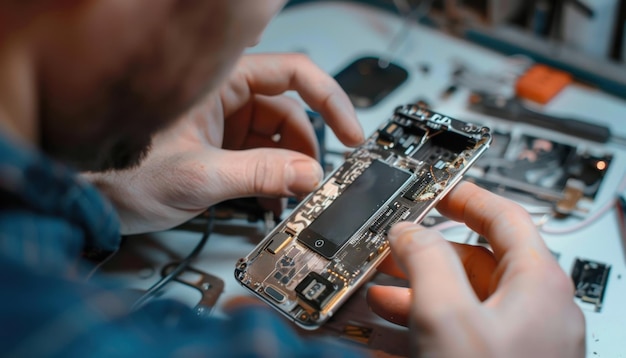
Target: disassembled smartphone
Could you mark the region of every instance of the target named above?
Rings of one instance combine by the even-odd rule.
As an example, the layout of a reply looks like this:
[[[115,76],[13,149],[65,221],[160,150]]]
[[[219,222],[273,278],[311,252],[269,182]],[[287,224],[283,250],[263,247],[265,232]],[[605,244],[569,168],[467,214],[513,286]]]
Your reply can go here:
[[[236,280],[305,329],[318,329],[354,292],[374,274],[376,266],[391,252],[386,235],[391,225],[401,220],[420,222],[442,197],[457,184],[468,169],[488,147],[491,141],[491,129],[454,119],[414,105],[407,105],[396,109],[394,114],[360,147],[350,154],[344,162],[249,254],[238,261],[235,271]]]

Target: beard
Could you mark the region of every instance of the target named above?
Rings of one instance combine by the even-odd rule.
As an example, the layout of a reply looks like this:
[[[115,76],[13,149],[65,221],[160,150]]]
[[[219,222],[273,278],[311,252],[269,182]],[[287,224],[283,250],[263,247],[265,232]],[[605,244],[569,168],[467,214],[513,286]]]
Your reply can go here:
[[[80,109],[76,108],[71,111],[58,111],[49,103],[45,101],[40,102],[41,134],[41,149],[50,156],[81,171],[105,171],[130,169],[139,165],[149,152],[153,136],[173,122],[189,106],[174,99],[173,93],[149,98],[130,91],[131,85],[124,79],[117,84],[104,88],[99,96],[93,96],[89,106],[83,104]],[[67,123],[78,123],[79,125],[64,125]],[[177,86],[171,92],[178,92]]]
[[[149,153],[153,136],[172,124],[212,90],[220,78],[210,78],[194,66],[183,66],[171,80],[165,79],[148,86],[142,81],[146,78],[157,78],[161,67],[159,56],[151,56],[151,60],[138,62],[127,68],[124,75],[118,77],[115,83],[102,85],[87,98],[80,101],[80,105],[69,106],[45,100],[49,97],[42,93],[39,97],[40,139],[41,149],[48,155],[81,171],[105,171],[130,169],[139,165]],[[201,83],[197,78],[207,78]]]
[[[145,47],[138,50],[116,74],[101,74],[90,83],[88,88],[73,91],[67,96],[59,95],[59,86],[63,81],[62,76],[41,83],[39,96],[40,140],[41,149],[53,158],[73,166],[80,171],[101,171],[129,169],[138,166],[149,152],[152,139],[155,134],[173,123],[190,108],[219,84],[235,61],[243,51],[243,46],[234,48],[225,54],[218,51],[225,46],[226,37],[208,45],[205,34],[218,33],[219,23],[207,22],[204,14],[189,4],[211,4],[201,0],[185,0],[177,3],[173,22],[178,26],[160,26],[151,39],[145,41]]]
[[[54,158],[65,163],[80,171],[97,172],[103,172],[115,170],[122,170],[131,169],[139,166],[143,160],[148,154],[151,148],[152,135],[146,134],[118,138],[111,140],[103,145],[98,151],[94,151],[89,148],[62,153],[58,151],[47,150]]]

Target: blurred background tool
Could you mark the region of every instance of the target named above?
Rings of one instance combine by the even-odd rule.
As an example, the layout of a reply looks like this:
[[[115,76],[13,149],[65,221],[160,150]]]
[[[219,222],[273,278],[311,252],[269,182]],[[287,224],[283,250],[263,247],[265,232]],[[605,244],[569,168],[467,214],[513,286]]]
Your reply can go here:
[[[409,26],[415,22],[419,22],[424,16],[427,16],[431,9],[433,0],[421,0],[416,7],[407,0],[393,0],[393,3],[399,13],[403,16],[402,25],[396,34],[392,39],[385,54],[379,58],[379,66],[384,69],[388,67],[390,63],[394,60],[402,46],[406,44],[409,33]]]
[[[346,93],[356,108],[369,108],[376,105],[400,87],[409,78],[409,73],[405,68],[381,58],[368,56],[358,58],[334,76],[336,80]],[[380,62],[385,60],[384,67]]]
[[[605,58],[609,56],[612,44],[617,18],[616,14],[619,6],[619,0],[570,0],[563,3],[563,22],[562,39],[565,44],[573,48],[599,58]]]
[[[409,28],[429,13],[434,0],[421,0],[417,6],[406,0],[392,0],[397,11],[403,18],[400,27],[391,38],[386,50],[379,56],[366,56],[357,58],[346,67],[339,71],[334,77],[348,95],[355,108],[367,108],[374,107],[407,81],[410,73],[407,69],[394,62],[403,48],[407,45],[410,33]]]
[[[594,124],[590,122],[572,118],[554,116],[542,113],[530,108],[526,105],[518,98],[506,98],[502,96],[491,94],[483,94],[475,91],[470,97],[470,109],[485,114],[505,120],[528,124],[548,129],[565,134],[597,142],[604,143],[608,142],[611,138],[611,132],[609,128],[603,125]]]
[[[526,99],[542,104],[546,104],[560,92],[564,88],[572,82],[572,77],[569,73],[551,68],[544,65],[538,64],[533,66],[516,81],[515,88],[516,94],[520,97]]]

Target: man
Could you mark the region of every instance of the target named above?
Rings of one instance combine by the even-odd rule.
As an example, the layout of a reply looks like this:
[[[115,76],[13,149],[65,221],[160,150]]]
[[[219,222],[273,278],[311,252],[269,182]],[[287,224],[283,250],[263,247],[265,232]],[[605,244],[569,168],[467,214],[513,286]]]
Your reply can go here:
[[[157,302],[131,313],[126,296],[84,281],[83,257],[115,251],[123,234],[160,230],[182,223],[214,203],[231,198],[254,195],[268,198],[267,205],[280,196],[306,194],[322,180],[313,132],[301,108],[281,94],[295,89],[313,109],[320,112],[344,144],[356,146],[364,139],[349,100],[334,81],[301,55],[259,55],[240,58],[246,46],[253,45],[270,19],[283,6],[284,0],[0,0],[0,220],[1,350],[7,356],[253,355],[262,356],[353,356],[363,353],[328,341],[302,341],[271,311],[255,308],[234,308],[228,321],[199,320],[183,307],[170,302]],[[373,309],[387,319],[411,326],[415,354],[446,356],[584,356],[584,318],[572,299],[572,284],[553,259],[526,213],[515,204],[464,183],[444,199],[438,208],[453,219],[463,221],[490,240],[495,256],[476,248],[446,243],[438,234],[407,223],[396,225],[389,235],[395,260],[388,260],[381,269],[408,279],[412,288],[372,287],[368,299]],[[100,192],[59,162],[89,173],[82,176],[100,188]]]

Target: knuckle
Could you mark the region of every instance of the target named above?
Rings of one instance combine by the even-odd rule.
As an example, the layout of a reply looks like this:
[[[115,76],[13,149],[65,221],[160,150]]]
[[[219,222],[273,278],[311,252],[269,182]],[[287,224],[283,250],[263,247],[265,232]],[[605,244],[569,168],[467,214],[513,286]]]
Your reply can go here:
[[[282,102],[283,100],[283,105],[288,106],[288,110],[292,113],[296,113],[297,111],[301,111],[303,108],[301,104],[296,99],[286,96],[280,96]]]
[[[500,210],[501,215],[500,219],[510,224],[512,224],[520,221],[520,219],[526,220],[530,220],[530,217],[527,211],[520,205],[509,200],[505,199],[500,207],[501,207],[501,212]]]
[[[313,63],[309,56],[305,54],[294,52],[296,53],[291,53],[286,55],[289,59],[289,60],[299,64],[300,65],[309,65],[313,64]]]
[[[294,99],[289,97],[284,96],[280,99],[284,102],[281,103],[286,116],[291,119],[302,120],[302,122],[312,127],[311,123],[306,116],[306,114],[302,105],[298,101]]]
[[[500,209],[494,216],[481,222],[482,227],[479,229],[489,237],[496,236],[504,232],[509,232],[523,223],[532,224],[532,220],[525,208],[507,199],[503,199],[502,203],[498,203],[496,204]]]
[[[271,173],[268,167],[268,164],[263,160],[258,160],[253,166],[253,178],[251,191],[256,193],[262,192],[267,188],[268,184],[268,177]]]
[[[517,216],[528,216],[528,212],[520,205],[519,204],[507,199],[505,199],[506,200],[505,202],[508,207],[507,210],[513,213]]]
[[[282,178],[282,172],[279,173],[280,170],[263,158],[264,159],[255,160],[253,166],[246,166],[251,169],[252,173],[251,173],[253,180],[251,181],[252,187],[249,189],[251,193],[260,194],[260,193],[278,196],[283,194],[283,189],[280,185],[281,181],[277,179]]]

